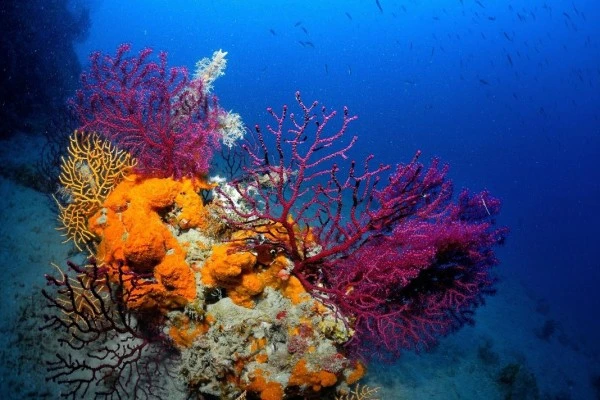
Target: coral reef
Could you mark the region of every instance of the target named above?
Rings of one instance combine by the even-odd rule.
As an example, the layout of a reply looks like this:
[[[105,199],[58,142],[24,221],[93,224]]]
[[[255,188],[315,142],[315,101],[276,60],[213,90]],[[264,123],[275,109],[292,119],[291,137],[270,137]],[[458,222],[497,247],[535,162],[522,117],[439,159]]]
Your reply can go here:
[[[67,344],[49,363],[49,378],[66,386],[65,395],[119,398],[130,392],[134,398],[159,397],[166,390],[186,396],[275,400],[288,398],[373,399],[377,389],[356,385],[366,372],[365,362],[370,356],[395,357],[401,349],[424,347],[471,319],[472,311],[492,289],[491,267],[497,263],[491,248],[502,241],[506,230],[493,227],[500,202],[487,194],[462,192],[454,203],[447,168],[434,159],[428,169],[418,162],[418,154],[409,164],[397,166],[382,187],[378,186],[391,166],[370,167],[373,156],[366,158],[361,171],[347,156],[357,137],[343,143],[343,137],[354,117],[345,108],[341,128],[329,133],[335,114],[322,108],[319,119],[317,101],[307,106],[297,92],[298,115],[269,111],[276,123],[264,132],[257,127],[255,141],[238,144],[244,129],[237,113],[224,113],[208,95],[213,80],[223,74],[225,51],[199,62],[195,78],[189,82],[185,69],[166,69],[166,56],[161,53],[158,63],[150,59],[151,49],[127,59],[128,45],[123,45],[115,57],[93,54],[91,71],[83,76],[83,87],[74,100],[84,129],[96,129],[98,134],[76,131],[62,167],[63,196],[69,205],[61,209],[61,219],[71,238],[90,253],[88,266],[72,264],[47,279],[51,289],[43,291],[49,306],[46,329],[57,329],[60,341]],[[229,150],[223,163],[231,178],[208,177],[208,165],[219,139]],[[63,209],[76,208],[69,219]],[[248,162],[237,160],[242,150]]]

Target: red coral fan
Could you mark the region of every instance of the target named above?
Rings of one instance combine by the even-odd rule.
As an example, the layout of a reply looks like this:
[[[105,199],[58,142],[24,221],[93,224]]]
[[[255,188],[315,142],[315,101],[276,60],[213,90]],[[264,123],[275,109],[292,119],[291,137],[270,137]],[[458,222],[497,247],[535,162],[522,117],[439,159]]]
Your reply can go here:
[[[265,131],[275,140],[274,152],[270,152],[269,139],[257,126],[257,146],[245,146],[251,162],[243,177],[232,182],[235,193],[220,191],[231,214],[230,222],[246,229],[253,229],[261,236],[265,226],[275,226],[279,235],[268,239],[279,243],[294,264],[292,273],[316,296],[330,303],[351,320],[356,334],[350,343],[357,352],[367,354],[377,349],[379,355],[397,354],[399,349],[426,346],[434,342],[436,337],[471,321],[470,315],[474,307],[481,303],[483,294],[490,292],[493,281],[489,269],[497,262],[491,248],[503,241],[506,230],[493,228],[493,216],[498,212],[500,203],[486,192],[475,195],[462,192],[457,203],[452,203],[452,184],[446,177],[448,168],[435,159],[427,169],[418,161],[419,151],[410,163],[398,166],[382,189],[376,189],[389,166],[381,165],[373,170],[369,165],[374,156],[367,157],[362,172],[345,156],[357,137],[344,146],[340,141],[354,118],[345,108],[341,127],[332,134],[325,133],[336,114],[322,109],[320,120],[315,114],[317,103],[306,106],[297,92],[296,99],[301,111],[300,115],[287,115],[287,107],[278,115],[268,108],[276,123]]]
[[[89,71],[81,76],[82,87],[71,102],[80,120],[81,130],[95,131],[131,154],[138,159],[138,173],[162,177],[198,176],[207,173],[214,150],[219,147],[218,116],[222,112],[214,96],[209,97],[203,90],[201,79],[189,81],[187,69],[183,68],[167,68],[167,55],[163,52],[159,53],[157,62],[151,60],[152,50],[147,48],[140,51],[137,57],[127,57],[131,45],[125,44],[119,47],[114,57],[96,52],[90,56],[91,65]]]

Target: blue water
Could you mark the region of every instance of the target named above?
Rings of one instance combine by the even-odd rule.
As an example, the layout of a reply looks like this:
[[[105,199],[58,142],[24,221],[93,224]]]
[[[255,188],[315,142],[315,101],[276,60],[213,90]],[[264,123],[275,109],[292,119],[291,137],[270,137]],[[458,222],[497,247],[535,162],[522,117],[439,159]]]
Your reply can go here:
[[[73,7],[91,7],[91,25],[89,37],[75,47],[84,69],[90,52],[99,50],[113,55],[119,43],[130,42],[135,51],[147,47],[168,52],[170,65],[194,68],[195,62],[219,49],[229,52],[227,72],[214,85],[222,107],[240,113],[249,127],[270,122],[265,109],[294,103],[294,92],[300,90],[305,101],[318,100],[329,108],[338,109],[345,105],[360,118],[351,125],[350,133],[360,136],[351,156],[358,159],[373,153],[378,161],[389,164],[408,161],[419,148],[424,162],[436,156],[451,165],[450,175],[458,188],[487,189],[504,201],[499,222],[512,228],[506,245],[498,251],[501,264],[498,270],[503,279],[522,281],[533,297],[545,299],[559,319],[593,343],[600,335],[600,290],[600,234],[600,168],[597,161],[600,154],[600,2],[588,0],[475,1],[471,0],[401,1],[380,0],[381,12],[375,0],[321,1],[132,0],[128,1],[95,0],[75,3]]]
[[[300,89],[306,102],[315,98],[332,109],[347,105],[359,118],[350,131],[360,137],[355,156],[373,152],[384,164],[408,160],[418,148],[423,151],[423,160],[436,156],[449,163],[457,187],[486,188],[504,200],[501,222],[512,228],[508,243],[500,252],[503,275],[522,281],[566,318],[594,337],[600,332],[596,311],[600,306],[600,263],[597,255],[600,195],[600,171],[596,159],[600,154],[600,4],[593,1],[434,1],[381,1],[382,13],[374,1],[285,2],[191,1],[122,1],[92,2],[90,38],[76,48],[83,64],[92,50],[100,50],[113,54],[119,43],[131,42],[136,50],[147,46],[168,52],[171,65],[185,65],[192,69],[196,61],[218,49],[229,51],[227,74],[216,82],[215,91],[224,107],[240,113],[248,126],[269,122],[264,109],[293,103],[293,93]]]

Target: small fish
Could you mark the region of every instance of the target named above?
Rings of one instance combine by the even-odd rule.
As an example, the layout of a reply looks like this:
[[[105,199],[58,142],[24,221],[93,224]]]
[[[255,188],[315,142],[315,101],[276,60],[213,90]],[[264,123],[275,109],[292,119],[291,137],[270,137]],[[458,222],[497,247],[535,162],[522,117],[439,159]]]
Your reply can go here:
[[[379,0],[376,0],[376,4],[381,13],[383,13],[383,10]]]
[[[303,25],[301,28],[304,32],[305,34],[309,35],[308,31],[307,30]]]
[[[313,48],[315,47],[313,43],[310,41],[306,41],[305,44],[310,47]]]
[[[479,5],[481,8],[485,8],[485,7],[482,3],[481,1],[477,0],[475,0],[475,3]]]
[[[348,18],[349,20],[353,20],[352,15],[347,12],[345,12],[345,14]]]
[[[488,16],[488,20],[492,21],[496,21],[496,17],[492,16]]]
[[[514,40],[509,36],[507,32],[504,31],[503,34],[507,40],[509,40],[511,42]]]
[[[306,43],[302,41],[298,41],[299,44],[303,47],[307,46],[306,45]]]
[[[479,82],[483,85],[489,85],[489,82],[487,80],[483,79],[479,79]]]
[[[510,54],[507,54],[507,58],[510,65],[512,68],[513,64],[512,57],[511,58]]]
[[[297,27],[301,25],[302,23],[302,21],[297,21],[294,25],[294,27]]]
[[[352,72],[351,67],[348,63],[347,68],[348,75],[351,75]]]
[[[276,32],[272,29],[269,29],[269,32],[274,36],[276,36]]]

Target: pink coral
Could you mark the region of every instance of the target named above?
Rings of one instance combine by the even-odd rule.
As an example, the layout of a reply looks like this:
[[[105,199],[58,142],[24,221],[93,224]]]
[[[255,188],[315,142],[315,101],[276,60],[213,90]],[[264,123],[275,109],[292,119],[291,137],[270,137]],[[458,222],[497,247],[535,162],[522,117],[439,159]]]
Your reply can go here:
[[[94,131],[130,153],[138,159],[137,173],[161,177],[192,177],[204,174],[208,171],[213,152],[218,148],[218,115],[223,112],[218,106],[216,98],[208,96],[203,90],[201,79],[189,81],[187,70],[183,68],[167,68],[167,57],[165,52],[159,53],[157,62],[151,60],[152,50],[147,48],[140,51],[137,57],[127,57],[131,45],[125,44],[119,47],[114,57],[96,52],[91,55],[91,68],[81,76],[82,87],[71,102],[80,120],[81,130]]]
[[[265,133],[257,127],[257,147],[245,146],[252,163],[245,171],[245,176],[232,182],[239,202],[223,191],[226,206],[232,213],[231,223],[261,233],[265,225],[276,226],[284,234],[269,240],[284,240],[279,244],[294,264],[292,272],[309,291],[326,302],[334,303],[336,309],[351,320],[356,333],[351,342],[353,349],[366,355],[375,347],[380,355],[397,354],[400,349],[426,346],[434,342],[438,336],[471,321],[472,310],[491,289],[493,281],[489,268],[496,263],[492,247],[503,241],[506,230],[494,228],[493,216],[498,212],[500,203],[486,192],[473,196],[463,191],[456,204],[452,202],[452,183],[445,177],[449,168],[434,160],[428,168],[418,162],[419,151],[410,163],[397,166],[382,189],[377,189],[388,166],[369,167],[372,156],[367,157],[361,173],[354,162],[347,160],[347,154],[357,138],[344,145],[340,141],[354,118],[344,109],[341,128],[328,135],[326,131],[336,114],[322,109],[321,120],[316,117],[317,102],[307,107],[297,92],[296,99],[301,111],[299,115],[289,114],[286,105],[280,115],[268,108],[276,124],[267,126],[267,134],[273,137],[275,151],[271,153]]]

